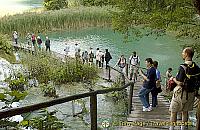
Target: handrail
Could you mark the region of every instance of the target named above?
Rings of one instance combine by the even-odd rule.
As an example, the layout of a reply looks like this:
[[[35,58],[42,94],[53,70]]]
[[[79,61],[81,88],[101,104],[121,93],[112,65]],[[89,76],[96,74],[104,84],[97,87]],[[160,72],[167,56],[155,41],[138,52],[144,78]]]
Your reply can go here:
[[[114,91],[120,91],[124,89],[133,84],[133,82],[130,82],[126,84],[122,87],[118,88],[111,88],[102,90],[98,90],[90,92],[79,94],[74,95],[62,98],[60,98],[49,101],[44,102],[32,105],[21,107],[16,108],[12,108],[8,110],[4,110],[0,111],[0,119],[12,116],[19,114],[25,113],[28,112],[32,112],[32,111],[47,107],[53,106],[54,105],[63,103],[68,102],[74,100],[83,98],[96,95],[99,94],[103,94],[108,93]]]
[[[121,74],[122,74],[122,86],[124,87],[115,88],[111,88],[102,90],[98,90],[85,93],[73,95],[71,96],[60,98],[44,102],[31,105],[15,108],[0,110],[0,119],[8,117],[25,113],[34,111],[39,109],[49,107],[58,104],[60,104],[78,99],[84,98],[86,97],[90,97],[90,106],[91,124],[91,130],[97,130],[97,95],[99,94],[103,94],[115,91],[120,91],[130,86],[129,96],[128,109],[128,114],[132,113],[131,112],[132,104],[132,100],[134,83],[132,82],[125,84],[125,77],[124,73],[112,67],[108,66],[109,68],[109,81],[110,79],[110,72],[111,68]]]

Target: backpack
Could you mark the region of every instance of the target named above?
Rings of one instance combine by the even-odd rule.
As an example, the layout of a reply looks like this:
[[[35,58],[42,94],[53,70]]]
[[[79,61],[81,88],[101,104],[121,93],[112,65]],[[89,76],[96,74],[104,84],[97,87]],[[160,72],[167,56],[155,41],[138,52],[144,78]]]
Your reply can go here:
[[[118,61],[118,63],[117,63],[120,68],[124,68],[126,65],[126,58],[124,58],[125,62],[123,65],[119,63],[121,63],[121,57]]]
[[[193,62],[192,65],[182,64],[181,65],[182,69],[183,68],[185,72],[185,78],[183,84],[183,88],[182,86],[183,90],[184,90],[188,92],[191,92],[198,91],[200,86],[200,69],[198,65],[197,66],[195,62]]]
[[[169,91],[173,91],[174,89],[177,85],[173,80],[168,80],[168,84],[167,87],[169,88],[167,88]]]
[[[138,63],[138,55],[135,59],[135,57],[133,58],[133,54],[132,56],[129,62],[130,62],[131,65],[132,58],[133,60],[134,58],[134,62],[136,60],[137,65]]]
[[[89,54],[89,58],[94,58],[94,53],[90,52]]]

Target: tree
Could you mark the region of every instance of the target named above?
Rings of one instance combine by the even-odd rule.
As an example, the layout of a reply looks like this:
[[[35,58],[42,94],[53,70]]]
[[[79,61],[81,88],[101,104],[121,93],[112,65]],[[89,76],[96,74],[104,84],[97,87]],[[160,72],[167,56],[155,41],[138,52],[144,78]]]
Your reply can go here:
[[[113,12],[113,22],[112,20],[113,29],[122,32],[122,33],[126,39],[127,38],[133,35],[139,36],[144,35],[152,34],[152,33],[160,35],[166,32],[167,31],[172,31],[176,33],[178,37],[190,37],[195,39],[195,42],[190,46],[193,46],[200,55],[200,49],[199,45],[200,41],[200,2],[197,0],[156,0],[157,1],[151,0],[118,0],[116,5],[117,11]],[[152,31],[147,33],[149,34],[142,34],[140,30],[142,29],[137,26],[146,28],[150,27]]]

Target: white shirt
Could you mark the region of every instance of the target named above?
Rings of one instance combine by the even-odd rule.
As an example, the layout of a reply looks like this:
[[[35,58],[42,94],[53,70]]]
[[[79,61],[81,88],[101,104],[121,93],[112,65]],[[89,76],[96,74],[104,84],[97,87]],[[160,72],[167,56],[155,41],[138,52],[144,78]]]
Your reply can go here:
[[[19,38],[18,37],[18,34],[17,33],[13,33],[14,40],[15,39]]]
[[[96,60],[100,61],[101,56],[99,50],[97,50],[96,53]]]
[[[139,55],[138,57],[136,54],[135,58],[132,54],[129,59],[129,61],[130,61],[132,65],[137,65],[140,61]]]

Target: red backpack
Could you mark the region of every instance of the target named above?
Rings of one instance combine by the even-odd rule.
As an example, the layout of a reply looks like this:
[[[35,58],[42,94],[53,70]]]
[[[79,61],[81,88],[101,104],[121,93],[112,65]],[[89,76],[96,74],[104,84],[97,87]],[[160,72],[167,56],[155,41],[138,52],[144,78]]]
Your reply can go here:
[[[172,80],[168,80],[168,90],[173,91],[173,89],[178,85]]]

